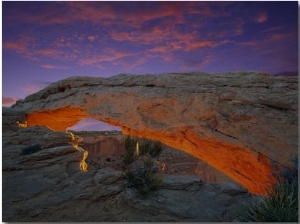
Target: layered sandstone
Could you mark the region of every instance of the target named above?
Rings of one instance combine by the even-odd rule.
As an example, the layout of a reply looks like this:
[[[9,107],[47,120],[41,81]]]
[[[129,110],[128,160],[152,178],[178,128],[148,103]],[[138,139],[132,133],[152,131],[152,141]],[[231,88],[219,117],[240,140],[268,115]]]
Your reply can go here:
[[[109,78],[73,77],[54,83],[42,90],[13,105],[14,109],[25,111],[27,126],[45,125],[55,130],[64,130],[83,118],[94,118],[122,128],[122,132],[126,134],[158,140],[168,145],[185,151],[213,166],[240,183],[254,193],[262,193],[270,180],[271,167],[270,159],[282,164],[288,164],[289,159],[297,154],[298,120],[298,100],[297,96],[298,88],[297,77],[274,77],[264,73],[252,72],[232,72],[211,74],[203,73],[148,75],[129,75],[123,74]]]

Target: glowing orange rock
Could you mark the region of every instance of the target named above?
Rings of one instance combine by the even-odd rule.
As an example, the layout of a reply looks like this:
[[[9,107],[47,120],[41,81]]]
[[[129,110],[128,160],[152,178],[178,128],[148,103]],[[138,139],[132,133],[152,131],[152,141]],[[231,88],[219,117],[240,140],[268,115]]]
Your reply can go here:
[[[127,75],[121,75],[109,78],[74,77],[59,81],[17,103],[12,107],[26,112],[27,126],[40,125],[45,125],[55,130],[64,130],[84,118],[93,118],[121,127],[124,134],[133,135],[158,140],[172,147],[183,150],[204,161],[231,177],[248,189],[253,193],[264,193],[264,189],[272,182],[270,159],[282,164],[287,164],[290,159],[297,155],[298,141],[298,82],[297,77],[273,77],[267,74],[255,72],[233,72],[213,74],[200,73],[180,74],[148,75],[141,76]]]
[[[63,108],[55,110],[39,112],[32,113],[26,116],[27,125],[28,127],[32,126],[37,125],[47,126],[54,130],[66,130],[66,127],[69,127],[74,125],[80,120],[88,116],[87,115],[87,114],[82,112],[80,109],[78,109],[70,107],[65,107],[67,108]]]

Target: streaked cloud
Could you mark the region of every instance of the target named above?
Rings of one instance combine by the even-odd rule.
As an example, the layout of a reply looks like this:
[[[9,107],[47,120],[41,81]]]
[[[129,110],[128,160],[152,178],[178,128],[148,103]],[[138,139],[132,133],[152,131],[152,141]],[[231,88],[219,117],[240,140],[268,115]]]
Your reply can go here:
[[[202,53],[211,55],[211,51],[224,45],[249,46],[259,46],[260,39],[247,38],[244,34],[249,28],[248,23],[253,23],[253,18],[258,23],[264,23],[270,19],[268,13],[262,9],[256,10],[253,3],[247,11],[242,11],[246,4],[205,2],[49,2],[38,6],[34,3],[4,3],[15,5],[3,14],[4,21],[28,25],[32,28],[23,32],[12,40],[3,39],[3,50],[19,54],[23,57],[33,61],[41,67],[48,69],[66,69],[66,66],[59,66],[60,62],[72,61],[78,66],[92,66],[101,70],[107,69],[111,66],[120,66],[129,72],[157,57],[168,63],[177,57],[168,55],[172,52],[199,52],[198,58],[202,57]],[[277,41],[287,34],[277,25],[269,28],[265,28],[259,32],[266,37],[270,33],[275,32],[268,41]],[[51,35],[47,34],[42,30],[47,26],[51,31]],[[134,56],[140,57],[137,63]],[[26,11],[21,5],[27,5]],[[49,63],[49,60],[56,60],[56,62]],[[244,37],[238,41],[239,35]],[[10,11],[17,17],[12,17]],[[39,7],[39,13],[35,10]]]
[[[42,68],[49,69],[67,69],[70,67],[62,66],[53,65],[47,64],[41,65]]]
[[[73,1],[53,2],[3,1],[2,6],[2,18],[3,76],[3,95],[8,96],[25,96],[44,88],[46,84],[38,81],[47,78],[47,84],[74,75],[108,77],[122,72],[138,74],[173,72],[200,71],[215,72],[227,70],[262,70],[273,74],[283,71],[298,71],[298,6],[296,2],[204,2],[200,1],[162,2],[131,2]],[[5,102],[9,103],[13,98],[6,97]]]
[[[279,31],[283,29],[283,27],[279,26],[275,27],[272,27],[261,31],[260,33],[264,33],[269,32]]]
[[[15,52],[20,53],[24,52],[26,49],[26,47],[24,43],[20,41],[9,41],[4,43],[3,44],[3,50],[10,50]]]
[[[98,64],[104,62],[113,62],[125,57],[127,57],[135,54],[136,53],[118,51],[114,49],[104,49],[102,54],[100,54],[88,55],[87,57],[80,59],[79,59],[78,63],[81,65],[89,65]]]

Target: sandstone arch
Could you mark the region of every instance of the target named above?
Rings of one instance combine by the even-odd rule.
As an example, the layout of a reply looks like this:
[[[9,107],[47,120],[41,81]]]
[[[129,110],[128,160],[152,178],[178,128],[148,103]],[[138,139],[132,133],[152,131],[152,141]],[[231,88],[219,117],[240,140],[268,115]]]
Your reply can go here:
[[[268,184],[271,170],[270,159],[274,160],[280,163],[287,164],[289,159],[297,154],[298,120],[297,77],[273,77],[267,74],[255,72],[234,72],[213,74],[201,73],[149,75],[120,75],[109,78],[74,77],[59,81],[36,93],[29,96],[24,100],[19,101],[12,107],[26,112],[27,126],[45,125],[55,130],[64,130],[84,118],[94,118],[122,128],[122,133],[159,140],[168,145],[185,151],[197,157],[218,169],[240,183],[254,193],[263,193]]]

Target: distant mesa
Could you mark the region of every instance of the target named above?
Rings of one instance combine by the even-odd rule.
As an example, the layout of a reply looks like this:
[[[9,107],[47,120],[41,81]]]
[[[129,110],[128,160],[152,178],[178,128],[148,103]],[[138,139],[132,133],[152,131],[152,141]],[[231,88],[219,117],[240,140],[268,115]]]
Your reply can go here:
[[[253,193],[262,193],[272,180],[270,176],[272,169],[270,161],[274,161],[280,164],[288,164],[290,159],[297,154],[298,130],[298,78],[293,76],[272,76],[266,73],[252,72],[209,73],[174,73],[155,75],[133,75],[123,74],[109,78],[81,77],[71,77],[52,84],[40,91],[18,101],[11,108],[26,112],[27,127],[38,125],[44,125],[56,130],[63,130],[74,125],[83,118],[93,118],[121,128],[124,134],[158,140],[170,146],[184,151],[206,162],[227,175],[241,184]]]

